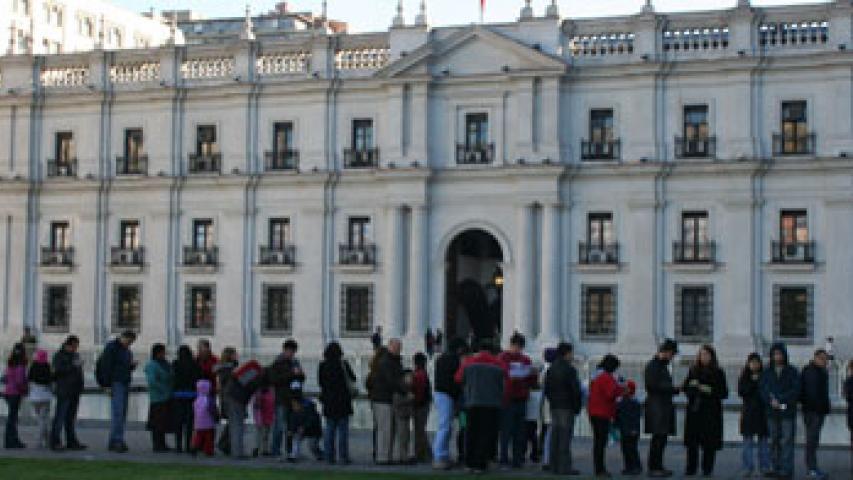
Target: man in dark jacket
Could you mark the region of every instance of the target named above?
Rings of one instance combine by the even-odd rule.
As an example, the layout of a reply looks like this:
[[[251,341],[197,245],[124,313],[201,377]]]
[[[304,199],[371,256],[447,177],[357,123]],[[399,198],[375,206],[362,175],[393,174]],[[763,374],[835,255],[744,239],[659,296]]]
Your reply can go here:
[[[111,399],[111,424],[108,447],[111,452],[124,453],[128,450],[124,437],[130,386],[132,373],[138,364],[133,358],[130,347],[136,339],[136,334],[132,331],[125,331],[117,338],[109,342],[106,346],[103,354]]]
[[[558,475],[579,475],[578,471],[572,468],[572,458],[571,445],[573,437],[575,420],[582,407],[582,393],[578,373],[572,364],[573,358],[573,346],[568,343],[560,343],[557,348],[558,356],[547,372],[544,383],[544,394],[550,405],[551,418],[550,457],[550,471]]]
[[[825,478],[826,476],[817,466],[817,451],[820,441],[820,437],[826,416],[830,413],[831,407],[829,395],[829,378],[827,367],[829,359],[828,354],[825,350],[819,349],[815,353],[811,363],[803,369],[801,377],[801,400],[804,424],[806,431],[806,439],[805,458],[809,478]]]
[[[648,461],[649,476],[659,478],[672,476],[673,472],[664,468],[663,461],[668,436],[676,434],[676,421],[673,397],[679,394],[679,388],[675,386],[668,366],[678,351],[678,345],[674,340],[668,339],[661,345],[657,354],[646,366],[644,376],[645,387],[647,395],[645,410],[645,427],[646,433],[652,435]]]
[[[800,393],[800,379],[798,370],[789,364],[787,349],[784,344],[778,343],[772,346],[770,350],[770,364],[764,371],[760,380],[762,399],[767,406],[768,430],[771,449],[771,460],[776,478],[785,479],[793,479],[794,467],[794,449],[795,423],[797,412],[796,406]]]
[[[400,339],[391,339],[388,344],[387,352],[379,358],[371,390],[377,435],[377,444],[376,463],[380,465],[390,464],[392,460],[394,429],[393,421],[394,417],[393,404],[394,393],[405,393],[403,386],[403,371],[401,355],[402,345]]]
[[[268,369],[269,381],[275,390],[276,404],[276,409],[272,432],[271,454],[275,456],[282,456],[282,441],[287,428],[287,419],[290,412],[291,402],[295,392],[301,395],[305,377],[300,363],[296,356],[298,345],[295,340],[290,339],[284,342],[282,352]],[[286,443],[285,453],[290,450],[290,437]]]
[[[453,432],[453,421],[461,394],[461,387],[454,381],[454,376],[460,365],[462,356],[468,348],[463,339],[455,339],[450,342],[448,351],[439,356],[435,363],[434,372],[435,384],[433,398],[437,415],[437,429],[433,444],[434,468],[443,470],[451,467],[450,452],[450,442]]]
[[[67,338],[60,349],[54,355],[52,365],[54,375],[56,402],[56,408],[52,426],[50,446],[52,450],[60,450],[62,446],[60,438],[62,429],[65,429],[66,448],[70,450],[82,450],[87,447],[80,443],[76,435],[75,424],[80,397],[84,388],[83,363],[78,351],[79,345],[79,338],[72,335]]]

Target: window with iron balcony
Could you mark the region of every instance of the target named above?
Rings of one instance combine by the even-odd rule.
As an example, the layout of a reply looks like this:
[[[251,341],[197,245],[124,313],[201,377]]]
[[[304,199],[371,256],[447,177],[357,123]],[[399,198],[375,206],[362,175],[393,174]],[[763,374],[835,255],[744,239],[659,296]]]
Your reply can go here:
[[[811,264],[815,262],[815,242],[810,239],[807,210],[785,210],[780,213],[780,240],[771,242],[771,263],[792,263]]]
[[[494,161],[495,149],[494,143],[489,142],[489,121],[487,113],[470,113],[465,115],[465,142],[457,144],[457,164],[489,164]]]
[[[217,136],[216,127],[211,125],[204,125],[197,127],[197,136],[195,153],[189,154],[189,171],[191,174],[208,173],[221,173],[222,156],[219,150],[219,146],[217,142]]]
[[[369,168],[378,166],[379,158],[379,149],[375,147],[373,119],[354,119],[352,125],[352,129],[351,148],[344,149],[344,168]]]
[[[788,101],[781,104],[781,133],[775,133],[772,138],[773,154],[777,156],[788,155],[813,155],[816,150],[816,135],[809,131],[807,107],[807,101]]]
[[[615,239],[615,233],[612,213],[608,212],[594,212],[587,215],[587,240],[579,243],[579,252],[578,263],[585,265],[606,264],[614,265],[619,263],[619,246]]]
[[[264,265],[268,265],[291,266],[295,265],[295,247],[292,242],[292,237],[290,219],[286,217],[272,218],[269,221],[269,240],[267,245],[260,246],[259,259],[259,264]]]
[[[589,139],[581,139],[581,160],[618,160],[621,154],[620,150],[621,144],[619,139],[615,138],[614,133],[614,117],[612,109],[595,109],[590,111],[589,129]]]
[[[265,152],[265,167],[267,171],[278,171],[297,170],[299,162],[299,152],[294,148],[293,125],[289,122],[276,122],[273,127],[273,150]]]
[[[50,223],[50,233],[49,244],[41,248],[41,264],[44,266],[64,266],[71,267],[74,263],[74,249],[71,245],[71,235],[70,224],[65,221],[58,221]]]
[[[716,155],[716,137],[710,135],[710,130],[708,118],[708,109],[707,105],[693,105],[684,107],[683,118],[684,118],[683,133],[681,136],[676,136],[674,141],[676,158],[714,158]]]
[[[76,177],[78,161],[74,153],[74,149],[73,136],[72,132],[57,132],[55,138],[55,158],[47,160],[47,177]]]
[[[124,148],[124,155],[116,158],[116,175],[143,175],[148,173],[148,157],[144,152],[143,132],[142,129],[125,129]]]
[[[141,266],[144,264],[145,250],[141,245],[140,234],[140,225],[138,220],[123,220],[120,224],[120,234],[119,245],[111,248],[111,264],[115,266]]]
[[[716,258],[716,244],[710,239],[708,213],[704,211],[682,213],[681,240],[673,242],[673,263],[713,263]]]
[[[207,219],[201,219],[193,221],[193,232],[192,245],[184,247],[184,252],[183,260],[185,266],[216,266],[218,263],[218,247],[214,246],[213,220]]]

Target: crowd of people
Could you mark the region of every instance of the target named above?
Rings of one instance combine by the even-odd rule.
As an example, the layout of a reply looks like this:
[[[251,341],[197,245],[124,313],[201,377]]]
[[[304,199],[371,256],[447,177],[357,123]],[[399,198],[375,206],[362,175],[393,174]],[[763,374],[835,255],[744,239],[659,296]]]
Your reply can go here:
[[[435,361],[432,376],[427,369],[432,352],[415,354],[409,363],[402,358],[402,341],[393,338],[383,345],[379,331],[372,339],[374,351],[364,383],[373,415],[373,462],[378,465],[410,465],[427,462],[442,470],[463,466],[472,473],[484,473],[493,462],[505,469],[519,469],[530,461],[557,475],[580,475],[573,460],[572,445],[576,425],[585,407],[592,432],[593,474],[600,479],[610,477],[604,457],[609,443],[619,441],[624,462],[623,475],[673,476],[664,463],[667,442],[677,431],[675,397],[686,396],[683,437],[687,457],[684,475],[713,476],[717,452],[724,446],[723,402],[730,396],[727,379],[712,345],[702,345],[682,382],[674,382],[671,364],[679,349],[675,340],[665,340],[645,368],[642,380],[646,395],[643,403],[637,397],[638,381],[620,376],[620,359],[611,353],[603,357],[585,384],[574,365],[573,345],[564,343],[545,350],[541,368],[525,352],[525,337],[515,332],[504,352],[489,338],[471,342],[453,338]],[[240,362],[236,348],[226,347],[217,358],[207,340],[199,340],[195,351],[183,344],[171,362],[164,344],[154,344],[143,368],[149,400],[148,425],[153,451],[213,456],[217,450],[236,459],[250,459],[244,441],[249,416],[255,433],[251,455],[277,457],[286,462],[299,462],[303,445],[315,460],[350,465],[349,424],[361,386],[339,343],[328,343],[316,373],[320,406],[305,392],[306,374],[297,356],[298,342],[288,339],[273,362],[265,367],[251,359]],[[827,352],[819,349],[802,372],[790,364],[784,344],[775,344],[766,363],[758,353],[750,354],[736,383],[741,405],[742,464],[744,477],[794,478],[794,439],[799,411],[805,428],[805,465],[808,478],[828,478],[818,467],[817,453],[824,421],[831,410]],[[29,400],[36,420],[39,446],[55,450],[86,450],[75,434],[76,417],[84,384],[78,337],[69,336],[53,356],[22,342],[13,346],[3,376],[3,395],[8,406],[4,448],[26,448],[19,436],[17,422],[23,400]],[[131,350],[136,335],[128,330],[109,342],[95,363],[95,381],[110,397],[111,422],[107,447],[112,452],[126,453],[125,431],[131,379],[138,364]],[[853,445],[853,360],[848,365],[844,393],[849,406],[848,421]],[[642,434],[651,438],[645,469],[638,446]],[[431,441],[427,434],[428,417],[435,412],[437,429]],[[450,453],[456,429],[455,456]]]

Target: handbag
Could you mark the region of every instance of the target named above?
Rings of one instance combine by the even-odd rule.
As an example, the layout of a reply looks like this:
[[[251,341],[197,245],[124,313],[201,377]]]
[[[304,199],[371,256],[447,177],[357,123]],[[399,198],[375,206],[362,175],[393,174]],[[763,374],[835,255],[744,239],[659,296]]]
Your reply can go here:
[[[354,398],[358,396],[359,392],[357,382],[353,377],[352,370],[348,363],[344,360],[341,361],[341,366],[349,393]]]

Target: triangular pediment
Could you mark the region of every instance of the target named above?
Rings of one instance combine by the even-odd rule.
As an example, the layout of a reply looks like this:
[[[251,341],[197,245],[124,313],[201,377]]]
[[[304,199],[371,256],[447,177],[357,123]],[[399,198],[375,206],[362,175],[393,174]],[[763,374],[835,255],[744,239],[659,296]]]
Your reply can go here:
[[[565,72],[567,65],[561,58],[546,53],[482,26],[474,25],[441,40],[434,40],[388,65],[377,73],[378,77],[393,78],[430,75],[436,76],[445,74],[454,77],[488,75],[510,72],[549,71],[559,73]]]

